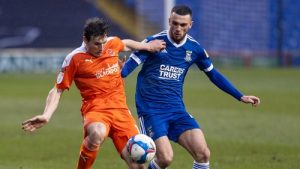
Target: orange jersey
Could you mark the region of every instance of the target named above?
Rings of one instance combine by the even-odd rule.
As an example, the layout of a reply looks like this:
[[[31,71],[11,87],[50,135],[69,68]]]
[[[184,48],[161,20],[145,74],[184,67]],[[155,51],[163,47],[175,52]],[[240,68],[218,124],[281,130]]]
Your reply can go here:
[[[87,53],[85,49],[84,45],[76,49],[68,55],[65,59],[63,64],[62,69],[57,78],[56,87],[59,89],[69,89],[73,81],[74,81],[83,99],[83,103],[81,111],[84,114],[89,111],[97,111],[105,109],[118,108],[127,108],[124,87],[124,82],[121,76],[120,72],[120,68],[118,62],[118,53],[124,49],[124,44],[119,38],[115,37],[110,37],[104,46],[100,57],[95,57]]]

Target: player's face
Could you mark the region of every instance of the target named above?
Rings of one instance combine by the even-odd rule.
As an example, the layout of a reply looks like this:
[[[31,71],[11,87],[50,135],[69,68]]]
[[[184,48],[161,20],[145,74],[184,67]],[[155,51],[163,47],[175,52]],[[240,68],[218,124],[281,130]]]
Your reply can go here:
[[[84,41],[86,45],[87,54],[88,53],[96,57],[99,57],[102,51],[102,47],[104,43],[105,44],[107,40],[107,36],[105,35],[103,36],[99,36],[91,37],[90,41],[87,41],[86,37],[85,39],[84,37]]]
[[[173,12],[170,17],[169,20],[169,24],[170,28],[169,32],[171,37],[174,42],[179,43],[181,42],[190,28],[191,28],[192,24],[191,16],[189,15],[179,15]]]

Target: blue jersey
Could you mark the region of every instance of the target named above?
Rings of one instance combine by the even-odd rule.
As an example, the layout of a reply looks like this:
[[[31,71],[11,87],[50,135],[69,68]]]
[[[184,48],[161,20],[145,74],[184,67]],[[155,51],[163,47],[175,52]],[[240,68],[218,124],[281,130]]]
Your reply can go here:
[[[136,90],[136,102],[137,110],[139,115],[156,113],[179,112],[186,111],[183,101],[183,86],[184,80],[189,68],[195,63],[202,71],[208,72],[213,69],[213,65],[208,55],[198,42],[188,35],[187,34],[183,40],[179,45],[172,41],[168,34],[167,30],[149,37],[145,40],[148,41],[155,39],[165,40],[166,44],[166,48],[160,52],[155,53],[151,53],[143,51],[136,52],[131,55],[131,57],[135,62],[139,64],[143,63],[142,68],[138,75]]]

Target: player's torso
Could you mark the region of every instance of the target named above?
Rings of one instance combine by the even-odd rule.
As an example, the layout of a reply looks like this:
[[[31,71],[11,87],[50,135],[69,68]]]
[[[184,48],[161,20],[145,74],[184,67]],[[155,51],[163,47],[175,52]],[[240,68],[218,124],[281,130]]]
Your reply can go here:
[[[83,54],[78,62],[78,64],[76,72],[74,76],[74,80],[77,86],[81,91],[84,90],[88,89],[92,90],[94,94],[99,93],[97,94],[102,94],[99,92],[109,92],[109,90],[115,88],[117,83],[121,80],[120,73],[120,69],[118,63],[118,57],[114,56],[115,57],[101,57],[97,58],[89,55]]]
[[[124,84],[120,74],[120,68],[118,63],[118,59],[119,49],[115,49],[113,46],[109,45],[105,46],[100,56],[96,57],[90,55],[86,53],[81,53],[75,56],[76,70],[74,76],[74,80],[84,99],[93,96],[98,96],[105,97],[111,95],[122,95],[124,98]]]
[[[197,56],[191,47],[187,45],[183,45],[178,47],[174,46],[172,43],[168,42],[166,48],[160,52],[154,54],[146,59],[141,70],[142,74],[141,75],[149,80],[149,78],[156,81],[155,84],[159,83],[160,84],[165,84],[169,86],[172,85],[177,85],[177,87],[181,87],[184,80],[186,74],[190,66],[194,63],[197,58]]]
[[[184,103],[182,99],[183,97],[182,90],[183,86],[183,82],[188,70],[193,63],[197,60],[197,55],[192,46],[185,44],[180,46],[176,46],[172,43],[166,39],[162,39],[166,41],[166,49],[147,57],[140,72],[138,76],[136,95],[136,101],[138,112],[140,115],[146,112],[158,113],[167,112],[185,111]]]

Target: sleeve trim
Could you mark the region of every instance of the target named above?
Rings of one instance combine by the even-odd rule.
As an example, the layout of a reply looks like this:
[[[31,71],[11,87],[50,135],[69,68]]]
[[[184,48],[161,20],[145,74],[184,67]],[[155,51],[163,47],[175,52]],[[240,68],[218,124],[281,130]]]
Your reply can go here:
[[[209,72],[210,71],[214,68],[213,64],[211,64],[208,68],[204,69],[205,72]]]
[[[143,62],[134,54],[131,54],[130,57],[131,58],[139,65]]]

